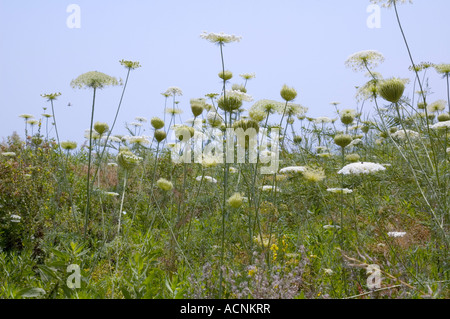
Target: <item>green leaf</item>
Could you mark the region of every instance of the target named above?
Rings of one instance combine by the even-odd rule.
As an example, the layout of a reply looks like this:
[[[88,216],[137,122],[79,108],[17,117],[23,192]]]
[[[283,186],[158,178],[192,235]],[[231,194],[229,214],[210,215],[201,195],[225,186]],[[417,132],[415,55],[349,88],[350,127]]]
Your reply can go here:
[[[44,289],[40,288],[27,288],[20,290],[17,294],[17,296],[28,298],[39,297],[43,295],[46,293]]]

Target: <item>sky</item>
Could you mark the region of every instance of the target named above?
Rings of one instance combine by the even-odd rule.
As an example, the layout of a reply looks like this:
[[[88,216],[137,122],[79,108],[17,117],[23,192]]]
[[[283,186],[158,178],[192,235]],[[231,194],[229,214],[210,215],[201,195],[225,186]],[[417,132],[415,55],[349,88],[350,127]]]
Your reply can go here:
[[[217,75],[221,69],[220,48],[199,37],[202,32],[221,32],[242,36],[241,42],[227,44],[224,48],[225,68],[233,72],[231,83],[244,83],[238,74],[255,72],[256,78],[247,83],[248,94],[256,101],[262,99],[282,100],[279,93],[284,83],[298,91],[296,102],[309,108],[308,117],[335,116],[331,102],[340,102],[339,108],[356,108],[355,87],[362,85],[368,80],[362,72],[355,72],[345,67],[344,62],[351,54],[363,50],[377,50],[385,56],[385,62],[375,69],[386,78],[393,76],[414,79],[408,68],[411,63],[392,9],[380,8],[380,27],[369,28],[367,21],[375,11],[368,11],[370,0],[322,0],[318,1],[292,0],[189,0],[120,0],[0,0],[0,141],[15,132],[24,135],[24,123],[19,114],[33,114],[38,120],[46,106],[50,112],[50,105],[40,94],[59,92],[63,94],[55,101],[55,113],[61,140],[84,141],[84,131],[89,128],[92,99],[92,89],[73,89],[70,85],[71,80],[88,71],[99,71],[115,77],[125,79],[127,70],[119,64],[120,59],[139,61],[142,67],[132,71],[116,126],[112,134],[126,134],[125,123],[135,122],[135,117],[163,117],[164,99],[161,93],[171,86],[179,87],[184,93],[179,99],[183,119],[192,118],[189,101],[221,90],[221,81]],[[448,20],[450,0],[414,0],[414,4],[399,5],[399,13],[415,62],[450,63],[450,24]],[[99,91],[96,98],[95,121],[112,123],[123,87],[108,87]],[[428,74],[433,94],[429,100],[447,99],[445,81],[432,70]],[[80,9],[79,20],[72,20],[74,11],[68,10],[73,3]],[[410,84],[405,94],[411,97],[413,90]],[[144,134],[150,135],[150,126],[147,122]],[[245,102],[244,107],[249,108],[253,102]]]

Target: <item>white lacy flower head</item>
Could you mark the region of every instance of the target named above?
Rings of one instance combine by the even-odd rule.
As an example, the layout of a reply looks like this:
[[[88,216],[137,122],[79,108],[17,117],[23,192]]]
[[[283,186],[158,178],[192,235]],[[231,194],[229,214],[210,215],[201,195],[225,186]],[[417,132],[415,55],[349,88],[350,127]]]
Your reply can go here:
[[[348,194],[353,192],[353,190],[346,188],[328,188],[327,191],[333,193]]]
[[[217,183],[217,180],[214,178],[210,176],[203,176],[203,180],[209,182],[213,183]],[[197,178],[196,176],[196,181],[202,181],[202,176],[198,176]]]
[[[277,187],[276,187],[269,185],[265,185],[260,187],[261,190],[267,192],[272,191],[281,192],[281,190]]]
[[[360,138],[352,140],[352,142],[348,145],[347,146],[347,147],[351,147],[362,143],[362,139],[358,139]]]
[[[151,142],[149,138],[145,136],[129,136],[127,139],[127,141],[131,144],[147,145]]]
[[[418,132],[406,129],[406,135],[404,130],[399,130],[392,134],[391,136],[394,138],[400,139],[403,140],[407,139],[407,135],[410,139],[415,139],[420,137],[420,135]]]
[[[226,34],[223,32],[218,33],[210,32],[203,31],[200,37],[212,43],[222,44],[227,43],[236,42],[238,42],[243,38],[240,36]]]
[[[447,103],[446,101],[441,99],[427,105],[427,110],[428,112],[433,113],[444,111],[446,109]]]
[[[12,157],[16,156],[16,153],[14,152],[2,152],[1,155],[5,157]]]
[[[338,229],[342,228],[338,225],[324,225],[323,228],[326,229],[332,229],[334,228]]]
[[[287,167],[280,169],[279,173],[284,174],[296,174],[301,173],[305,171],[305,167],[301,166],[291,166]]]
[[[375,50],[363,50],[365,51],[360,51],[353,54],[349,56],[347,60],[345,61],[345,65],[355,71],[362,70],[369,66],[374,67],[383,62],[384,58],[382,54]]]
[[[236,90],[227,90],[226,93],[226,97],[230,98],[233,97],[239,98],[241,101],[245,101],[249,102],[253,101],[253,98],[249,95],[243,92]]]
[[[313,122],[317,124],[331,123],[332,121],[332,119],[328,117],[318,117],[314,119],[313,118]]]
[[[379,171],[384,171],[385,167],[381,165],[376,163],[366,162],[360,162],[356,163],[352,163],[345,166],[339,171],[338,170],[338,174],[348,175],[353,174],[357,175],[362,174],[366,174],[375,173]]]
[[[387,233],[389,237],[402,237],[406,235],[406,232],[389,232]]]
[[[413,3],[412,0],[370,0],[371,2],[375,4],[379,4],[379,3],[383,6],[381,7],[385,7],[389,8],[393,6],[395,1],[396,6],[398,4],[403,4],[408,2],[412,4]]]
[[[173,86],[174,87],[169,87],[163,94],[163,95],[168,96],[182,96],[183,94],[182,90],[180,88]]]
[[[239,74],[239,76],[246,80],[248,80],[252,79],[256,77],[255,73],[242,73],[244,74]]]
[[[450,119],[449,121],[439,122],[429,127],[432,129],[450,129]]]
[[[16,223],[20,222],[21,218],[21,216],[13,214],[11,214],[10,217],[10,221]]]

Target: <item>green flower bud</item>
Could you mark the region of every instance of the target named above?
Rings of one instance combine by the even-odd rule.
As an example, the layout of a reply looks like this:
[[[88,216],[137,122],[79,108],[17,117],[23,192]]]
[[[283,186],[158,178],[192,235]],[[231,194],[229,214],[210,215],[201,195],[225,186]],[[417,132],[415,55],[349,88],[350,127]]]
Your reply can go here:
[[[241,128],[244,132],[248,129],[251,128],[255,129],[256,133],[260,132],[259,131],[259,126],[258,122],[255,121],[250,119],[242,119],[244,120],[239,120],[233,123],[233,127],[235,130],[239,128]]]
[[[239,109],[242,105],[243,104],[242,99],[236,96],[226,96],[225,99],[223,95],[218,99],[217,104],[218,102],[218,107],[223,110],[228,112],[232,112],[235,110]]]
[[[66,150],[70,150],[68,151],[76,149],[77,145],[77,143],[73,141],[63,141],[65,142],[61,142],[61,148],[65,149]]]
[[[169,181],[163,178],[160,178],[156,183],[159,188],[165,191],[169,191],[173,189],[173,184]]]
[[[227,201],[227,202],[230,206],[234,208],[239,208],[242,204],[243,202],[243,198],[241,194],[239,193],[234,193]]]
[[[247,93],[247,89],[243,86],[245,85],[239,84],[233,84],[232,86],[232,90],[237,91],[244,92],[242,93]]]
[[[295,144],[300,144],[302,141],[302,137],[298,135],[294,136],[293,140]]]
[[[344,134],[339,134],[335,136],[334,140],[335,144],[343,148],[347,146],[352,142],[352,138],[350,135]]]
[[[218,76],[219,76],[222,80],[227,81],[231,79],[233,75],[231,71],[226,70],[223,72],[224,71],[219,72]]]
[[[382,81],[379,85],[378,91],[381,96],[386,100],[393,103],[397,103],[399,101],[403,94],[405,89],[405,83],[403,80],[396,78],[392,78],[387,80]]]
[[[438,121],[441,122],[445,122],[450,120],[450,114],[448,113],[443,113],[438,116]]]
[[[354,153],[353,154],[349,154],[345,156],[345,160],[346,160],[350,162],[358,162],[360,160],[360,156],[358,154]]]
[[[151,120],[151,124],[154,129],[157,130],[158,130],[164,127],[164,121],[158,117],[153,117]]]
[[[154,136],[157,142],[159,143],[165,139],[166,137],[166,132],[162,130],[156,130],[154,134]]]
[[[96,122],[94,125],[94,129],[98,134],[102,135],[108,131],[109,129],[109,127],[107,123],[101,122]]]
[[[135,167],[142,159],[142,158],[135,155],[130,151],[126,149],[121,151],[120,151],[116,158],[117,162],[120,166],[126,170],[129,170]]]
[[[286,101],[291,101],[295,99],[297,95],[297,91],[293,88],[289,87],[285,84],[282,88],[280,92],[281,97]]]

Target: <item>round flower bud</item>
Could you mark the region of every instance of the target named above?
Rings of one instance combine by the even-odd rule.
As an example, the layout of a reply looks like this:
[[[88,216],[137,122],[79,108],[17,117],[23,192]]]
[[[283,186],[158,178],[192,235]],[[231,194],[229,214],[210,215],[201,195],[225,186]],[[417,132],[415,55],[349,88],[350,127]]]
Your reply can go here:
[[[239,193],[234,193],[227,201],[227,202],[230,206],[234,208],[239,208],[242,204],[243,202],[243,198],[241,194]]]
[[[232,86],[232,90],[237,91],[239,91],[243,93],[247,93],[247,89],[243,86],[245,85],[237,84],[233,84]]]
[[[161,119],[157,117],[153,117],[151,120],[151,124],[154,129],[157,130],[158,130],[164,127],[164,121]]]
[[[109,129],[109,127],[107,123],[101,122],[96,122],[94,125],[94,129],[98,134],[102,135],[108,131]]]
[[[427,104],[423,102],[419,102],[417,105],[418,109],[425,109],[427,106]]]
[[[223,110],[228,112],[232,112],[240,108],[243,104],[242,99],[236,96],[222,96],[218,99],[217,104],[218,102],[218,107]]]
[[[441,122],[445,122],[450,120],[450,114],[448,113],[443,113],[438,116],[438,121]]]
[[[392,79],[385,80],[380,83],[378,90],[379,94],[386,100],[393,103],[397,103],[399,101],[403,94],[405,89],[405,85],[403,80],[396,78],[390,78]]]
[[[356,113],[355,111],[350,109],[345,109],[347,110],[342,110],[340,113],[340,118],[341,122],[345,125],[349,125],[353,123],[354,119],[355,119]]]
[[[349,154],[345,156],[345,160],[346,160],[350,162],[358,162],[360,160],[360,156],[358,154],[354,153],[353,154]]]
[[[191,105],[191,110],[194,116],[195,117],[196,117],[200,116],[203,112],[204,109],[203,108],[201,105],[193,104],[195,105]]]
[[[219,76],[222,80],[227,81],[231,79],[233,75],[231,71],[226,70],[223,72],[224,71],[219,72],[218,76]]]
[[[61,148],[65,149],[66,150],[72,150],[76,149],[77,145],[77,143],[72,141],[63,141],[65,142],[61,142]]]
[[[239,120],[234,123],[233,122],[233,127],[235,130],[239,128],[241,128],[244,132],[248,130],[247,129],[251,128],[255,129],[256,133],[260,132],[259,131],[259,126],[258,122],[255,121],[250,119],[242,119],[244,120]]]
[[[165,191],[169,191],[173,189],[173,184],[169,181],[163,178],[160,178],[156,183],[159,188]]]
[[[291,101],[295,99],[297,95],[297,91],[293,88],[289,87],[285,84],[282,88],[280,92],[281,97],[286,101]]]
[[[300,144],[302,141],[302,137],[298,135],[294,136],[293,140],[295,144]]]
[[[395,127],[391,127],[389,130],[391,134],[393,134],[399,130]]]
[[[166,132],[162,130],[156,130],[154,134],[154,136],[157,142],[159,143],[165,139],[166,137]]]
[[[126,149],[121,151],[120,151],[116,158],[118,165],[127,170],[134,168],[142,159],[142,158],[135,155],[130,151]]]
[[[290,117],[287,119],[287,123],[291,125],[294,123],[294,118]]]
[[[352,138],[350,135],[344,134],[339,134],[335,136],[334,140],[335,144],[343,148],[347,146],[352,142]]]
[[[370,127],[366,125],[362,127],[361,130],[363,133],[367,134],[369,132],[370,128]]]
[[[32,141],[33,144],[37,146],[41,144],[43,142],[42,138],[37,135],[35,136],[33,136],[31,141]]]
[[[382,131],[384,132],[380,132],[380,137],[385,138],[387,138],[389,136],[388,132]]]

